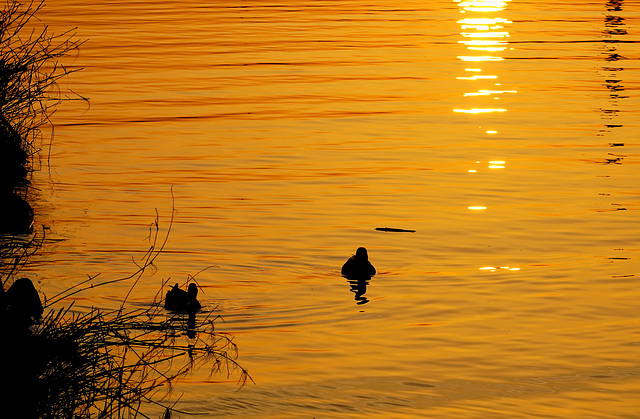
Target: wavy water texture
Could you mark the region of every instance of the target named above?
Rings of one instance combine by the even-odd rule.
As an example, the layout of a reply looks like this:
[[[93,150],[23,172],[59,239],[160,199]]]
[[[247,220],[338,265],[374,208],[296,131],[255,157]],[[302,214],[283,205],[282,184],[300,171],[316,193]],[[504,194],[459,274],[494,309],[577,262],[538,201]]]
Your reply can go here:
[[[179,281],[211,265],[198,276],[205,310],[217,310],[227,321],[219,327],[234,335],[242,363],[257,383],[241,390],[198,375],[176,388],[184,392],[181,409],[214,417],[511,417],[627,417],[637,414],[639,323],[637,313],[640,241],[634,228],[638,223],[638,40],[639,8],[635,1],[566,3],[532,2],[302,1],[182,2],[114,1],[98,3],[58,0],[49,3],[40,18],[57,30],[75,26],[87,41],[73,64],[84,69],[69,79],[69,85],[92,102],[71,104],[54,115],[55,130],[50,169],[39,172],[37,221],[51,227],[50,242],[29,269],[51,296],[89,274],[115,278],[132,270],[131,258],[147,250],[145,239],[158,207],[161,227],[167,229],[173,187],[177,213],[166,251],[158,260],[157,272],[130,299],[142,305],[152,299],[162,278]],[[367,283],[364,305],[356,287],[340,276],[340,266],[360,246],[366,246],[378,274]],[[78,306],[116,305],[127,284],[84,296]],[[375,231],[383,227],[416,232]],[[498,9],[477,11],[479,5]]]

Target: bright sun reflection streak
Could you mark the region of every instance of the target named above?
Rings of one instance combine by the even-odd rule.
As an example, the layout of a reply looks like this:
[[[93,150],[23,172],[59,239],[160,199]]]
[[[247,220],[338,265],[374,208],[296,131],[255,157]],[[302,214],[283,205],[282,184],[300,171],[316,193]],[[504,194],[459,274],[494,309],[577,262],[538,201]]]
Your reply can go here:
[[[483,61],[501,61],[505,59],[503,57],[489,56],[458,56],[457,58],[463,61],[472,61],[476,62]]]
[[[507,43],[503,41],[483,40],[469,40],[467,41],[457,41],[460,43],[467,45],[467,50],[478,51],[482,51],[493,52],[502,51],[506,50]]]
[[[496,108],[475,108],[471,109],[453,109],[454,112],[463,113],[478,114],[483,113],[504,112],[508,111],[506,109]]]
[[[488,96],[493,94],[512,93],[517,93],[517,91],[512,91],[492,90],[477,90],[479,91],[475,92],[464,93],[464,97],[471,96]]]
[[[456,77],[456,79],[465,80],[471,80],[490,79],[497,79],[497,76],[493,75],[475,75],[473,76],[466,77],[462,76]]]
[[[470,29],[483,30],[487,31],[490,30],[490,26],[486,25],[463,25],[460,27],[464,30],[465,29]]]
[[[517,93],[517,91],[513,90],[479,90],[478,92],[482,93],[493,94],[512,93]]]
[[[467,47],[468,50],[477,51],[495,52],[502,51],[503,51],[507,48],[505,47]]]
[[[486,40],[466,40],[464,41],[458,41],[458,43],[461,43],[466,45],[479,46],[486,46],[499,45],[499,46],[508,44],[504,41]]]
[[[461,19],[456,23],[471,25],[480,25],[485,26],[494,25],[498,23],[503,23],[507,24],[512,22],[506,19],[500,18],[467,18],[465,19]]]
[[[508,266],[496,267],[490,266],[486,266],[484,267],[480,267],[479,270],[485,271],[489,271],[494,272],[500,269],[512,271],[518,271],[521,269],[519,268],[512,268]]]
[[[481,66],[481,63],[503,61],[504,57],[499,56],[500,52],[506,50],[508,45],[509,32],[504,29],[504,25],[512,22],[505,18],[471,17],[457,20],[463,31],[459,34],[464,38],[457,43],[465,45],[470,54],[476,51],[483,51],[475,53],[484,55],[462,55],[456,57],[462,61],[479,64],[467,64],[471,66]],[[476,12],[499,11],[506,7],[509,0],[454,0],[462,10],[460,12]],[[490,98],[494,100],[500,99],[499,95],[506,93],[518,93],[514,90],[497,90],[481,89],[473,92],[464,93],[464,97],[477,97],[483,101],[482,97]],[[452,109],[455,113],[478,114],[485,114],[506,112],[507,109],[489,106],[485,107],[461,108]],[[455,77],[459,80],[475,81],[496,80],[498,75],[476,75]],[[466,68],[465,71],[481,72],[483,68]],[[491,164],[490,169],[505,168],[500,164]],[[493,85],[500,86],[499,82]],[[494,131],[486,133],[497,133]]]
[[[499,0],[473,0],[469,1],[453,0],[459,4],[459,5],[464,11],[477,12],[489,12],[502,11],[506,7],[508,0],[503,1]]]
[[[466,33],[464,32],[460,34],[465,37],[472,38],[502,38],[509,37],[509,33],[507,32],[484,32]]]

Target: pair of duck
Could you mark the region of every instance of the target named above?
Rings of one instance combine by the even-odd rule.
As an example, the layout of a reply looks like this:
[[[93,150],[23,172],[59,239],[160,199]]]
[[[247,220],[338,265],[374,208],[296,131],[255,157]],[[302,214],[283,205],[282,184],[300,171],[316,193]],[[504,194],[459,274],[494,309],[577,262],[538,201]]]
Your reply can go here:
[[[190,283],[187,291],[181,290],[176,282],[173,288],[168,291],[165,298],[165,309],[175,311],[194,313],[201,309],[201,305],[197,299],[198,289],[196,283]],[[357,278],[370,277],[376,274],[376,270],[368,259],[368,253],[365,247],[359,247],[354,255],[349,258],[342,267],[341,274],[347,277]]]

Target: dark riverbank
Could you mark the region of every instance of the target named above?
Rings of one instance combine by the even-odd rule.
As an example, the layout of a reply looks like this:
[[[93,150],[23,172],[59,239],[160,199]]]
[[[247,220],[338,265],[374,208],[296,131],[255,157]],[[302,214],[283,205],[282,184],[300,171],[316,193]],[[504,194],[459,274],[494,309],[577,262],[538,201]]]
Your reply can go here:
[[[3,113],[0,117],[0,203],[0,234],[26,234],[32,232],[33,220],[33,210],[27,200],[28,188],[30,182],[28,178],[31,168],[29,164],[29,159],[32,148],[12,126],[7,120]],[[9,88],[7,77],[12,71],[4,60],[0,60],[0,94],[4,99]],[[3,111],[6,105],[3,100],[0,104]]]

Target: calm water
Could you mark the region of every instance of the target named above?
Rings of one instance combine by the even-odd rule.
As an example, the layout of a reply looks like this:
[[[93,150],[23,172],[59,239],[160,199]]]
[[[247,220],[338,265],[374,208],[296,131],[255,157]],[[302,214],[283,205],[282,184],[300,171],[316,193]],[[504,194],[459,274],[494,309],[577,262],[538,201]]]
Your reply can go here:
[[[51,0],[39,17],[57,32],[77,26],[78,36],[87,40],[72,65],[84,68],[65,84],[91,100],[65,104],[53,118],[56,126],[49,167],[37,173],[37,223],[51,227],[49,243],[28,269],[48,296],[94,273],[110,280],[135,271],[132,261],[148,248],[147,235],[157,207],[163,232],[168,228],[173,190],[177,212],[165,253],[159,257],[155,274],[146,277],[132,298],[135,304],[148,304],[163,280],[180,281],[212,265],[196,277],[205,290],[201,302],[225,317],[218,329],[235,335],[241,361],[256,381],[237,392],[232,377],[197,374],[175,387],[184,394],[179,408],[205,417],[320,418],[638,417],[640,413],[640,293],[639,84],[640,1],[533,2],[529,1],[288,1],[98,1]],[[366,246],[378,273],[357,296],[338,269],[358,246]],[[129,283],[82,295],[78,307],[114,307]],[[376,232],[377,227],[413,229],[415,233]]]

